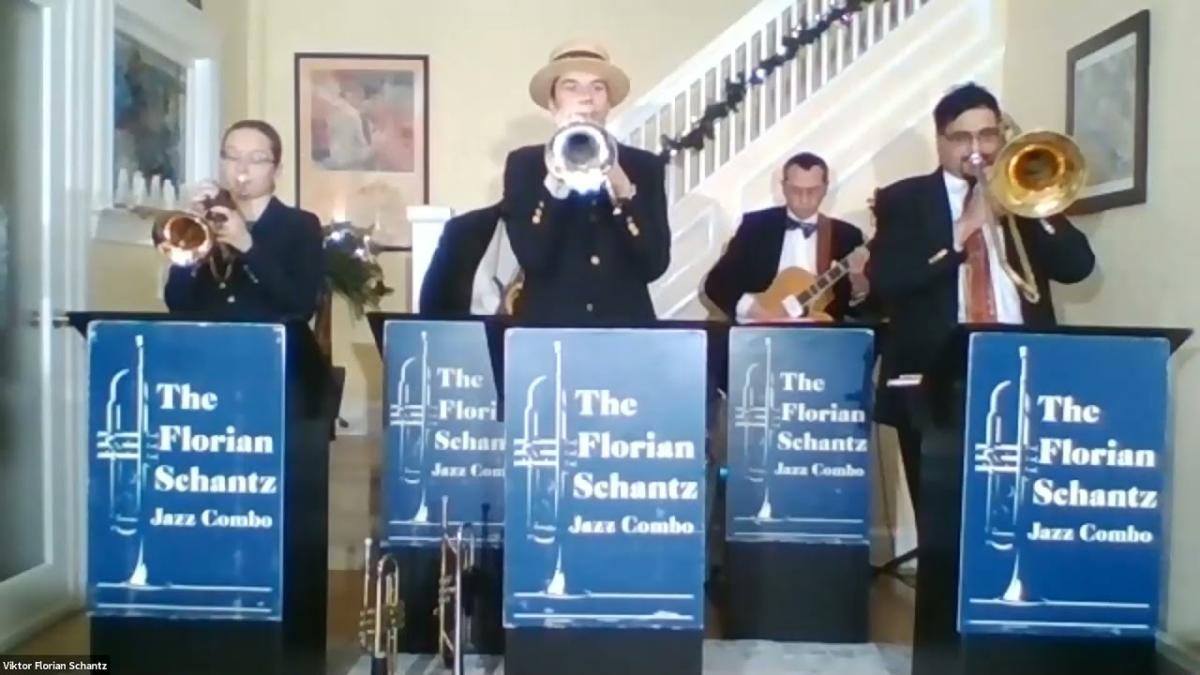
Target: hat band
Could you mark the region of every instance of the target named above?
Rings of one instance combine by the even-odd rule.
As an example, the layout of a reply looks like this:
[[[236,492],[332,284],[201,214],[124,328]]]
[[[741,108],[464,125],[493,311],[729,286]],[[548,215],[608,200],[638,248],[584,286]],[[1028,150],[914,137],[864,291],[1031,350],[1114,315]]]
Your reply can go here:
[[[557,55],[554,59],[554,61],[559,61],[571,58],[590,58],[600,60],[607,60],[601,55],[593,51],[579,50],[574,51],[570,51]]]

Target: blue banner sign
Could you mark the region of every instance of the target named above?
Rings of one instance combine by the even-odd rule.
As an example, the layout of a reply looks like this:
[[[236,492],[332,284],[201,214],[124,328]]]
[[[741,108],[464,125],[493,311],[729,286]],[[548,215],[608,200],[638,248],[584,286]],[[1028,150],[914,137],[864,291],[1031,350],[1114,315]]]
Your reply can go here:
[[[730,541],[868,545],[870,516],[870,432],[871,376],[874,357],[874,332],[864,329],[844,329],[740,326],[731,328],[730,338],[727,441],[729,470],[726,509],[726,539]]]
[[[505,443],[503,423],[499,421],[497,391],[484,328],[481,322],[387,321],[384,330],[385,374],[387,422],[383,475],[384,529],[387,542],[394,546],[439,546],[442,537],[443,515],[448,527],[468,523],[477,528],[476,541],[498,544],[502,540],[504,516],[503,499]]]
[[[90,325],[88,602],[91,615],[203,619],[281,620],[285,427],[285,332],[283,326],[269,325],[99,321]]]
[[[962,633],[1015,632],[1052,635],[1153,637],[1157,627],[1166,545],[1164,541],[1165,477],[1167,469],[1168,343],[1165,339],[1047,335],[975,334],[970,342],[958,625]]]
[[[506,335],[506,434],[512,449],[507,458],[504,626],[509,627],[586,627],[700,629],[703,625],[703,585],[705,574],[705,404],[706,336],[702,331],[675,330],[510,329]]]

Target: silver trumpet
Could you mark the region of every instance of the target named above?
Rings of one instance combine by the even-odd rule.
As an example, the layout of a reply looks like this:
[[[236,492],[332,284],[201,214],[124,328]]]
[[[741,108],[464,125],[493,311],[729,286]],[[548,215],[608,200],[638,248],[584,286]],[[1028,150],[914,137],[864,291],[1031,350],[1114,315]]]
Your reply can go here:
[[[545,146],[545,161],[548,173],[557,178],[570,188],[581,193],[595,192],[605,186],[609,170],[618,162],[618,145],[616,139],[601,126],[588,121],[575,121],[562,126]]]
[[[365,564],[363,580],[363,603],[360,612],[359,636],[360,646],[370,654],[370,675],[391,675],[394,671],[399,650],[399,634],[404,626],[404,604],[399,595],[399,563],[392,554],[385,554],[374,546],[370,537],[365,539]],[[379,560],[372,561],[377,551]]]
[[[465,619],[468,612],[464,610],[464,594],[471,596],[470,581],[476,572],[476,541],[474,532],[468,524],[460,524],[451,530],[448,520],[448,497],[442,496],[442,532],[437,614],[439,627],[438,652],[444,666],[452,671],[453,675],[463,674],[463,644],[471,642],[470,622]]]

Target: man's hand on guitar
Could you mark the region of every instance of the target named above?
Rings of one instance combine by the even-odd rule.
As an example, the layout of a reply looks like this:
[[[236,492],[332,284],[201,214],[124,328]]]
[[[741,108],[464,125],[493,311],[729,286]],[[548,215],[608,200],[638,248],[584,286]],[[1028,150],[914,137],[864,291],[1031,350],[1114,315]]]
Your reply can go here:
[[[755,301],[749,306],[747,322],[762,322],[783,321],[789,318],[785,311],[780,307],[774,309],[770,309]]]
[[[865,246],[861,246],[853,251],[847,258],[849,270],[848,274],[852,290],[852,298],[860,300],[869,294],[869,281],[865,273],[865,266],[870,256],[869,249]]]

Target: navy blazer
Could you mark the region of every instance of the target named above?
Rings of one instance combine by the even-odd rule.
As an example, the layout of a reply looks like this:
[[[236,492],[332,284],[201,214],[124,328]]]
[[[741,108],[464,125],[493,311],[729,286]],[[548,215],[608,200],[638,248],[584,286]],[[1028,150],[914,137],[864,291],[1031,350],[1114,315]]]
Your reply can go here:
[[[866,271],[874,294],[879,298],[891,325],[883,346],[876,404],[876,421],[893,425],[901,419],[903,403],[886,381],[901,374],[925,372],[943,358],[946,342],[958,324],[959,267],[966,261],[965,254],[953,248],[954,224],[941,168],[932,173],[904,179],[879,190],[876,195],[877,226]],[[1061,215],[1045,219],[1052,225],[1052,233],[1036,220],[1016,217],[1016,225],[1025,244],[1040,296],[1037,304],[1020,297],[1024,324],[1033,327],[1049,327],[1057,325],[1050,281],[1068,284],[1084,281],[1094,269],[1095,257],[1086,236]],[[1023,269],[1007,226],[1003,231],[1009,263],[1015,271]]]
[[[447,316],[470,314],[476,271],[495,234],[501,215],[500,208],[497,204],[464,213],[449,219],[446,223],[423,280],[420,293],[420,314],[432,316]]]
[[[671,233],[668,225],[663,162],[650,152],[623,145],[619,146],[618,162],[636,188],[636,194],[618,214],[606,190],[586,197],[573,192],[565,199],[555,199],[545,187],[544,146],[538,145],[520,148],[508,154],[504,174],[504,199],[505,224],[513,252],[525,275],[516,317],[532,322],[562,324],[625,324],[656,320],[656,314],[647,285],[665,273],[670,261]]]
[[[776,278],[788,220],[786,207],[778,206],[744,214],[742,221],[721,257],[707,276],[704,283],[704,293],[732,321],[736,321],[736,305],[743,294],[759,293],[766,290]],[[863,244],[863,235],[859,229],[846,221],[830,218],[830,264],[849,255],[852,251]],[[844,276],[832,287],[832,298],[826,310],[835,321],[857,315],[851,305],[852,286],[848,276]]]
[[[227,283],[221,285],[214,278],[207,262],[193,267],[172,267],[165,288],[165,303],[171,312],[191,312],[235,318],[259,318],[272,321],[297,319],[308,321],[314,314],[325,284],[325,266],[322,231],[318,218],[312,213],[285,205],[273,197],[249,231],[254,245],[245,253],[235,253],[234,267]]]

